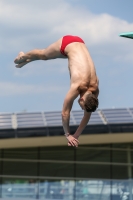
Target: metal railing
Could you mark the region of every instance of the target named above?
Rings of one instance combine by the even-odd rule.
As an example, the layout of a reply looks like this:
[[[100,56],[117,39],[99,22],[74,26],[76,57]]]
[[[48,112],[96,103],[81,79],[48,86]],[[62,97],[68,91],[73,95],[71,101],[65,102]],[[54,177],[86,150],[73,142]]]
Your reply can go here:
[[[98,200],[96,199],[105,200],[133,200],[133,180],[94,180],[90,179],[86,180],[79,180],[75,181],[71,180],[55,180],[51,181],[49,180],[41,181],[37,181],[33,179],[28,183],[13,183],[9,181],[8,182],[1,185],[1,198],[4,199],[27,199],[25,200],[32,199],[36,199],[57,200],[62,200],[60,199],[69,200],[78,200],[87,199]]]

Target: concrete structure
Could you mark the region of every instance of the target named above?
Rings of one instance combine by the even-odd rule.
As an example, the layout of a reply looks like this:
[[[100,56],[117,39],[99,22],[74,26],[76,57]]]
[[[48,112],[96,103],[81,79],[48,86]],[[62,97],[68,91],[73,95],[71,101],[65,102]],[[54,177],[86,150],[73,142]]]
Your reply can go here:
[[[80,138],[80,146],[76,148],[67,147],[67,141],[66,141],[61,123],[61,112],[9,113],[0,113],[0,175],[1,189],[0,191],[1,199],[46,199],[78,199],[92,199],[111,200],[128,199],[133,200],[133,131],[133,108],[122,108],[120,109],[105,109],[99,110],[93,113],[90,121]],[[70,120],[71,128],[71,133],[74,133],[82,117],[83,113],[82,111],[72,111]]]

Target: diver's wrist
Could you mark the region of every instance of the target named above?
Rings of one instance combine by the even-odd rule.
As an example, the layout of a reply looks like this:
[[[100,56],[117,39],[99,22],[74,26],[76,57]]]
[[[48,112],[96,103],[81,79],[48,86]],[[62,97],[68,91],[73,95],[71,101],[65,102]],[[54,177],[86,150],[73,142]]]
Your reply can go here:
[[[71,134],[68,133],[63,134],[67,137]]]

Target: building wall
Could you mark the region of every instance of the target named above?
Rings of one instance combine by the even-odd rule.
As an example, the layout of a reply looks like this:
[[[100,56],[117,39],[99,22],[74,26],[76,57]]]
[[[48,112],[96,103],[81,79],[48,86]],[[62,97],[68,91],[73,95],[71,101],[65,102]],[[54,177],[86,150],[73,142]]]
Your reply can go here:
[[[132,200],[133,182],[133,143],[129,144],[121,144],[99,145],[85,145],[78,148],[71,148],[66,146],[27,148],[5,149],[0,149],[0,176],[1,186],[0,195],[2,199],[11,198],[15,199],[20,197],[26,199],[80,199],[84,198],[99,199],[103,200],[106,199],[112,200],[125,198],[124,196],[129,199]]]

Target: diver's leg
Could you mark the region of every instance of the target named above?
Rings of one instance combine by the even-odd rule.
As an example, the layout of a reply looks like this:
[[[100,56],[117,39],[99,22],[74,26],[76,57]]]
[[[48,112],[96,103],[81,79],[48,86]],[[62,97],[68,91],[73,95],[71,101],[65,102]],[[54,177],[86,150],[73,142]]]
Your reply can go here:
[[[16,67],[20,68],[26,64],[32,61],[39,60],[46,60],[58,58],[64,58],[66,57],[62,55],[60,51],[60,47],[62,42],[62,37],[61,39],[47,47],[46,49],[35,49],[30,51],[26,53],[22,52],[19,53],[17,57],[16,57],[14,61],[16,65]]]

